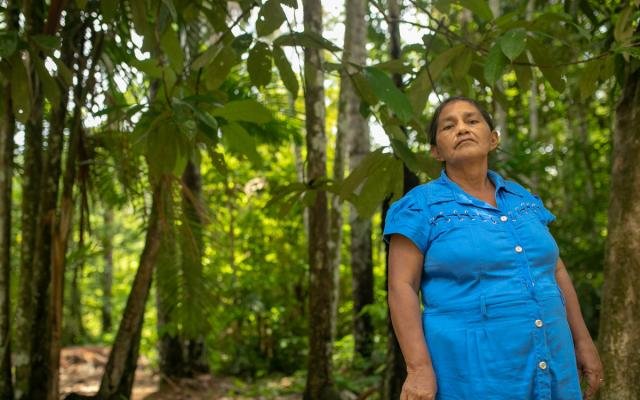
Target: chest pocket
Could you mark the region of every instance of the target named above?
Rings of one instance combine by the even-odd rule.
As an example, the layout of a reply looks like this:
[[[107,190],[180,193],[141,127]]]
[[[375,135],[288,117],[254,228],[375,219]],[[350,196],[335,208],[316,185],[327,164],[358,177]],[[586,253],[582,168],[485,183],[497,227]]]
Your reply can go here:
[[[558,247],[546,224],[549,220],[550,213],[540,205],[533,202],[522,202],[513,209],[513,220],[516,233],[524,244],[528,259],[533,267],[554,267],[559,253]]]

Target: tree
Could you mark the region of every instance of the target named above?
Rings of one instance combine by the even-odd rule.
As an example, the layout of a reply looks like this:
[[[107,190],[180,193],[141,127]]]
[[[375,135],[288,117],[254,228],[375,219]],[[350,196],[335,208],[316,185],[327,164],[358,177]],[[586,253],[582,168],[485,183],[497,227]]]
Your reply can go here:
[[[332,308],[334,292],[333,284],[334,278],[327,245],[329,238],[327,195],[322,189],[314,192],[314,199],[309,209],[309,233],[308,237],[310,278],[309,289],[309,350],[307,382],[304,395],[305,399],[334,399],[338,396],[333,387],[331,367],[332,351]],[[326,179],[326,147],[324,91],[324,79],[321,49],[305,47],[304,54],[305,101],[307,155],[307,175],[308,183],[312,188],[317,187]],[[313,0],[303,0],[304,32],[310,35],[322,35],[322,7],[320,2]]]
[[[640,316],[638,312],[640,308],[640,295],[637,283],[640,278],[640,264],[637,255],[640,250],[640,238],[637,233],[640,229],[640,203],[635,199],[640,186],[640,165],[637,161],[637,157],[640,152],[640,62],[636,59],[631,59],[624,67],[624,72],[621,96],[615,111],[615,124],[613,132],[612,178],[609,214],[606,262],[604,271],[605,277],[602,299],[602,320],[600,330],[600,339],[605,375],[604,389],[601,398],[605,400],[639,398],[640,388],[637,383],[640,378],[640,358],[636,355],[640,344]],[[636,26],[636,38],[640,38],[640,26]]]

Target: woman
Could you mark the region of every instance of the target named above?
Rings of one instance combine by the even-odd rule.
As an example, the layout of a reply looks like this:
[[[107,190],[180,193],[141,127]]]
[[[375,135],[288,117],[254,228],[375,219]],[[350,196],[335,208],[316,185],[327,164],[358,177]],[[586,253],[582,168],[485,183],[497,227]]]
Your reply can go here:
[[[458,400],[485,399],[498,400],[552,399],[573,400],[582,398],[579,373],[586,379],[586,399],[594,395],[602,381],[602,368],[596,348],[584,323],[575,291],[547,225],[556,218],[544,206],[541,200],[516,183],[506,180],[488,168],[488,155],[498,146],[499,138],[490,116],[473,100],[456,96],[444,102],[435,110],[430,129],[431,154],[445,166],[439,178],[413,189],[391,207],[386,218],[384,237],[389,243],[389,304],[393,325],[407,365],[407,377],[402,390],[401,400],[426,399]],[[419,293],[422,299],[423,311],[420,306]]]

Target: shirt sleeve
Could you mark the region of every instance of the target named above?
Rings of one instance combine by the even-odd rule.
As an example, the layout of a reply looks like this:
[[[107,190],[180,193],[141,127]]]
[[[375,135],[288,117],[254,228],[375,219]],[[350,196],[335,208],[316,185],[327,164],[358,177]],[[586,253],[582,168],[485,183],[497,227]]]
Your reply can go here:
[[[537,207],[536,206],[536,211],[541,222],[545,225],[547,225],[556,220],[556,216],[547,209],[541,199],[537,195],[533,195],[534,199],[534,203]]]
[[[409,192],[403,197],[392,204],[387,213],[383,235],[384,240],[389,243],[392,235],[399,234],[404,236],[411,240],[422,253],[425,253],[428,243],[430,227],[426,214],[422,199],[414,192]]]

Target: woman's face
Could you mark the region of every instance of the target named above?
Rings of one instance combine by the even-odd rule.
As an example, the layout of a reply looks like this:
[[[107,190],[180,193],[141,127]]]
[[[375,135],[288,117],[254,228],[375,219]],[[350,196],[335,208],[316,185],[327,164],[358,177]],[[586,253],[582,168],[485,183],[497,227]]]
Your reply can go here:
[[[442,110],[438,118],[436,138],[436,145],[431,147],[431,153],[437,160],[446,162],[447,164],[454,165],[477,159],[487,159],[489,152],[497,147],[499,139],[496,131],[492,131],[480,112],[473,104],[466,101],[461,100],[449,103]]]

